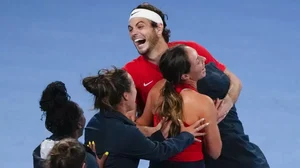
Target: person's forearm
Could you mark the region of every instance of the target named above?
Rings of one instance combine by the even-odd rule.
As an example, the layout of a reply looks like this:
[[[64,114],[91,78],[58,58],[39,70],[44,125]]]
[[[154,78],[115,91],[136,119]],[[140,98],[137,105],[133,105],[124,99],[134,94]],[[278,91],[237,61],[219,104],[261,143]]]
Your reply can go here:
[[[146,126],[136,125],[137,127],[140,131],[141,132],[145,135],[143,136],[149,137],[154,133],[159,130],[156,129],[156,127],[150,127]]]
[[[224,72],[229,78],[230,80],[230,87],[228,92],[227,95],[228,96],[230,97],[233,103],[236,103],[240,94],[242,87],[242,85],[240,79],[235,75],[233,73],[226,69]]]
[[[236,82],[231,82],[229,90],[227,95],[232,99],[233,103],[236,103],[239,97],[241,91],[241,87],[242,88],[240,83]]]

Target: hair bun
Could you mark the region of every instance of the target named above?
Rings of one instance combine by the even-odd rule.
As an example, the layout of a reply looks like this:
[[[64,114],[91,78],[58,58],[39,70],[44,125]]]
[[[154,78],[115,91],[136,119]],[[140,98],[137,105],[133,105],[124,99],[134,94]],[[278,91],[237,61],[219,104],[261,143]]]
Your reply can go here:
[[[104,77],[102,76],[98,75],[100,76],[93,76],[87,77],[83,79],[82,83],[84,87],[87,91],[95,96],[98,96],[98,81],[101,81],[105,79],[101,79]]]
[[[40,102],[40,107],[42,111],[48,112],[60,107],[65,104],[69,100],[70,96],[68,95],[67,90],[64,83],[60,81],[57,81],[50,83],[43,92],[42,95]]]

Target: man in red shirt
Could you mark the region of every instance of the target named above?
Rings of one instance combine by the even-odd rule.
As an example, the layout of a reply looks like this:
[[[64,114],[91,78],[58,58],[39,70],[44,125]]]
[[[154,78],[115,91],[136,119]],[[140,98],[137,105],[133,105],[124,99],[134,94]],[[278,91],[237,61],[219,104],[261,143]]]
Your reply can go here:
[[[137,50],[141,55],[136,59],[131,62],[127,63],[124,68],[132,75],[135,82],[138,93],[138,98],[137,103],[141,111],[144,107],[148,93],[157,81],[161,80],[162,76],[159,70],[157,65],[159,61],[161,56],[168,48],[178,44],[184,44],[189,46],[195,49],[198,53],[200,55],[206,58],[206,64],[212,62],[216,64],[219,69],[229,76],[230,80],[230,88],[227,96],[222,100],[223,102],[219,109],[219,116],[220,120],[224,118],[233,105],[237,100],[241,90],[241,81],[221,63],[216,60],[205,48],[195,42],[191,41],[179,41],[169,42],[170,30],[166,28],[166,21],[161,18],[165,16],[163,14],[159,9],[149,4],[145,3],[139,6],[137,10],[131,13],[130,25],[129,23],[128,29],[130,33],[130,36]],[[155,19],[149,19],[144,17],[139,17],[139,15],[145,13],[149,15],[149,17],[153,16]],[[150,7],[150,11],[145,10]],[[155,10],[157,13],[155,18],[155,14]],[[146,13],[153,11],[153,13]],[[152,21],[157,19],[159,21]]]
[[[137,105],[139,109],[138,111],[142,112],[144,108],[148,94],[151,89],[157,82],[163,78],[161,72],[159,71],[158,64],[161,56],[168,48],[178,44],[184,44],[193,48],[199,53],[197,54],[206,58],[206,64],[213,62],[222,73],[226,74],[230,80],[230,86],[226,96],[220,101],[222,101],[221,105],[217,107],[218,111],[218,121],[220,122],[219,126],[223,142],[223,148],[221,157],[212,164],[207,165],[207,167],[217,167],[221,165],[224,167],[234,167],[265,168],[269,167],[267,162],[263,154],[257,146],[249,141],[248,136],[244,133],[242,124],[238,118],[236,112],[235,104],[239,96],[242,87],[241,82],[238,77],[228,70],[225,65],[219,62],[202,46],[192,41],[179,41],[169,42],[170,32],[165,21],[165,16],[161,10],[148,3],[143,3],[133,10],[130,15],[128,28],[130,35],[130,37],[140,55],[139,57],[128,63],[124,67],[131,75],[135,83],[137,90]],[[229,129],[222,129],[221,126],[228,127],[232,127]],[[230,139],[225,140],[225,137],[230,137]],[[229,113],[234,115],[225,116]],[[244,141],[241,143],[238,141]],[[233,153],[238,153],[237,155]]]

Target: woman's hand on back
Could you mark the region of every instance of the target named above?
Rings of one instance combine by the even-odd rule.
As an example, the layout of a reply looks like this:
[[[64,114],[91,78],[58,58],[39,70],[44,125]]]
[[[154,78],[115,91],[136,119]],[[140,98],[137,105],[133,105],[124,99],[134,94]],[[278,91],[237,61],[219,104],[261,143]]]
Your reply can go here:
[[[183,123],[179,118],[178,120],[180,124],[181,130],[181,132],[187,132],[191,133],[194,137],[204,136],[206,134],[202,132],[198,132],[202,130],[210,124],[208,123],[204,123],[205,118],[203,118],[197,121],[193,124],[187,127],[185,127]],[[195,137],[195,141],[201,142],[201,140],[200,140],[196,138]]]

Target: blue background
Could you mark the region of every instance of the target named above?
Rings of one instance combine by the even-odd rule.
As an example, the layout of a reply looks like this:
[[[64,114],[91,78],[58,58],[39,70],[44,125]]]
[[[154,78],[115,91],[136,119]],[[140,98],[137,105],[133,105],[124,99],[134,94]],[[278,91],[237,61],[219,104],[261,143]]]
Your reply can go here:
[[[137,52],[129,38],[127,26],[130,11],[143,1],[133,0],[129,1],[113,0],[109,1],[91,0],[87,1],[69,0],[60,1],[22,0],[0,0],[0,98],[1,108],[0,127],[1,137],[0,168],[32,167],[32,150],[49,134],[44,127],[44,121],[40,121],[41,113],[38,103],[42,91],[47,84],[55,80],[61,80],[66,83],[69,92],[73,100],[79,103],[85,112],[85,116],[89,119],[96,112],[91,110],[93,98],[87,93],[81,85],[81,79],[86,76],[94,74],[101,68],[109,68],[112,64],[121,67],[127,62],[138,56]],[[250,134],[250,139],[262,148],[272,168],[291,167],[297,167],[297,160],[300,155],[299,124],[299,70],[300,22],[300,1],[294,0],[254,0],[250,1],[240,0],[219,0],[211,1],[197,0],[175,1],[163,1],[154,0],[149,1],[169,15],[168,26],[172,32],[171,40],[191,40],[196,41],[204,46],[213,54],[215,58],[222,62],[243,81],[243,89],[237,105],[240,118],[244,124],[246,133]],[[142,162],[140,167],[146,167],[146,162]]]

